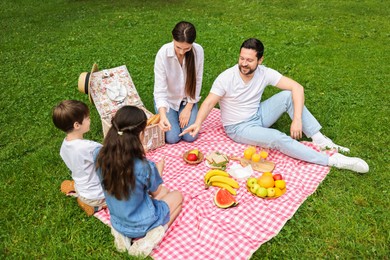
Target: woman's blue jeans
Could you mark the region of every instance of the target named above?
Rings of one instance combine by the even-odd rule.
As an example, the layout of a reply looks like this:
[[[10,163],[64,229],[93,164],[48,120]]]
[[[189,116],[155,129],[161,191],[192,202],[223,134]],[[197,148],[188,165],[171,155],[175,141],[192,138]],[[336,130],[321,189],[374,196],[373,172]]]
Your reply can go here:
[[[167,113],[167,118],[169,121],[171,125],[171,129],[172,130],[165,132],[165,139],[166,143],[173,144],[178,142],[181,140],[183,140],[187,142],[192,142],[196,140],[198,136],[198,134],[194,137],[193,138],[190,134],[186,134],[182,136],[179,136],[180,133],[189,126],[193,124],[195,122],[198,111],[198,108],[197,103],[193,104],[190,117],[188,124],[188,125],[183,128],[180,127],[179,116],[181,112],[184,108],[186,103],[185,102],[181,102],[180,106],[178,111],[174,111],[171,107]],[[156,113],[159,113],[158,112],[155,106]]]
[[[323,165],[328,165],[328,160],[329,156],[323,153],[314,150],[299,142],[287,135],[275,129],[269,128],[281,117],[283,113],[287,112],[292,119],[293,117],[293,105],[291,91],[282,91],[261,103],[256,114],[247,121],[232,125],[225,126],[225,130],[228,136],[236,142],[275,149],[291,157],[308,162]],[[320,131],[321,127],[319,123],[305,106],[302,113],[302,119],[303,133],[309,138]]]

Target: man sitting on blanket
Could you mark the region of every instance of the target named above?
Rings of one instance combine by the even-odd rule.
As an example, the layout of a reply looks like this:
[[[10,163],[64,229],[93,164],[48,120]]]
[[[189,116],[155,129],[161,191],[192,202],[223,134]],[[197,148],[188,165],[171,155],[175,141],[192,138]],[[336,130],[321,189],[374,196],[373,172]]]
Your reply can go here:
[[[262,65],[264,48],[262,42],[257,39],[251,38],[241,44],[239,60],[237,64],[221,73],[214,82],[209,94],[201,106],[194,124],[188,127],[182,134],[189,133],[194,136],[199,132],[202,123],[215,105],[219,102],[222,121],[225,131],[230,138],[236,142],[275,149],[291,157],[312,163],[331,166],[342,169],[346,169],[361,173],[369,172],[369,166],[364,160],[354,157],[348,157],[338,153],[331,156],[314,150],[307,146],[295,140],[302,137],[302,132],[308,137],[312,138],[313,143],[322,149],[332,148],[349,153],[349,149],[335,144],[320,132],[321,126],[317,120],[304,105],[304,89],[300,84],[272,69]],[[292,120],[289,136],[275,129],[270,128],[284,112],[287,112]],[[264,90],[267,85],[275,86],[283,91],[264,101],[260,102]]]

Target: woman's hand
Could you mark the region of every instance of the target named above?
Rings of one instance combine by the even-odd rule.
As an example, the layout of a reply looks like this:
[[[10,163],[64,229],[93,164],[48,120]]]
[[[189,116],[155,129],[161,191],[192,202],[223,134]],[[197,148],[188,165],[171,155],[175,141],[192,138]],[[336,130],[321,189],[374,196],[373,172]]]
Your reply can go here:
[[[187,126],[191,115],[191,109],[192,111],[193,104],[187,103],[183,110],[181,112],[179,116],[179,119],[180,127],[183,128]]]
[[[158,124],[160,129],[165,132],[171,130],[171,125],[167,117],[166,116],[166,112],[165,108],[161,108],[159,109],[160,119],[159,124]]]

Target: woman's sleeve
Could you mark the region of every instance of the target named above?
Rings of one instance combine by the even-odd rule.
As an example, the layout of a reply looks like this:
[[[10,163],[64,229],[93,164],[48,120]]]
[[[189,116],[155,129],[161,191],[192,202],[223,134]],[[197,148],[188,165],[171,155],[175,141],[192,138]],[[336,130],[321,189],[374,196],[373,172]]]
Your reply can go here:
[[[156,103],[156,106],[157,110],[161,107],[165,107],[168,112],[169,108],[169,105],[167,101],[168,97],[167,92],[168,87],[167,84],[167,76],[166,69],[164,63],[164,54],[162,49],[160,49],[157,54],[155,59],[154,70],[154,99]]]
[[[200,95],[202,86],[203,75],[204,67],[204,52],[203,48],[199,45],[196,45],[195,52],[196,60],[195,58],[196,66],[196,88],[195,97],[194,99],[190,98],[188,98],[188,102],[191,103],[197,103],[201,99]]]

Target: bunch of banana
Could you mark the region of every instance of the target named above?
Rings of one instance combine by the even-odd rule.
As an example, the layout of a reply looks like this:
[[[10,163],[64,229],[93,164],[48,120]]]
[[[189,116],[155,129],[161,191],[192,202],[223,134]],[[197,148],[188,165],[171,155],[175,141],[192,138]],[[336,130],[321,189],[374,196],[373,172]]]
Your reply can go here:
[[[234,190],[239,188],[239,186],[238,182],[231,178],[227,172],[222,170],[216,169],[212,169],[207,172],[204,178],[204,182],[207,188],[210,186],[214,186],[226,189],[227,190],[233,195],[236,195],[236,190]]]

